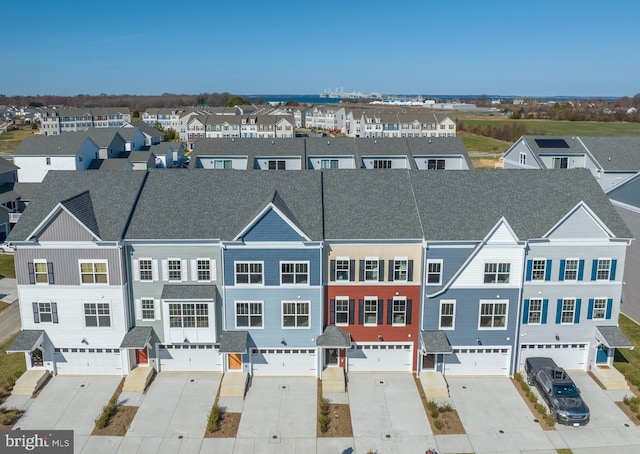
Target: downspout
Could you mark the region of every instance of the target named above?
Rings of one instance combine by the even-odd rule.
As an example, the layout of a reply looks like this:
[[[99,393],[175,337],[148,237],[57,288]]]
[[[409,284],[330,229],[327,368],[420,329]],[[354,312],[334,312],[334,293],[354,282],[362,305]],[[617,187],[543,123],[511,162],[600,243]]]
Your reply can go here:
[[[523,309],[523,290],[525,279],[527,258],[529,249],[528,242],[525,242],[524,248],[524,255],[522,263],[521,283],[518,292],[518,303],[515,334],[515,338],[513,343],[515,352],[512,356],[510,376],[513,376],[516,371],[521,351],[520,346],[520,337],[522,316],[521,312]]]

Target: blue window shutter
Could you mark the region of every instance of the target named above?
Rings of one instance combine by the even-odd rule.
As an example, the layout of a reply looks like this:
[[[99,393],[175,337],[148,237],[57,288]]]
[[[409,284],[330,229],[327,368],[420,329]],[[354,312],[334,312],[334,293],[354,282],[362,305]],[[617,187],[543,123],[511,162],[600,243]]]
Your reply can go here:
[[[329,321],[331,325],[335,324],[335,315],[336,303],[335,299],[331,299],[330,302],[330,319]]]
[[[34,323],[40,323],[39,311],[38,310],[38,303],[33,301],[32,306],[34,318]]]
[[[574,324],[578,324],[580,320],[581,300],[579,297],[577,300],[576,298],[574,317]]]
[[[359,263],[359,281],[364,281],[365,279],[365,262],[364,260],[360,260]]]
[[[556,324],[560,324],[561,323],[562,311],[562,306],[563,300],[558,298],[557,303],[556,320]]]
[[[382,326],[384,317],[383,316],[384,304],[384,300],[380,299],[378,302],[377,315],[378,317],[377,324]]]
[[[532,260],[527,260],[526,271],[526,279],[527,281],[531,281],[532,277]]]
[[[578,274],[577,278],[579,282],[583,280],[584,270],[584,260],[582,259],[580,261],[579,259]]]
[[[612,313],[613,299],[607,299],[606,314],[606,319],[611,319]]]
[[[331,260],[330,263],[330,272],[329,281],[335,281],[336,267],[336,262],[335,260]]]
[[[545,276],[545,281],[547,281],[551,280],[552,262],[552,260],[548,259],[547,261],[546,259]]]
[[[349,277],[349,281],[354,282],[355,280],[355,260],[350,260],[349,263],[349,271],[350,275]]]
[[[610,278],[611,281],[615,280],[616,273],[617,261],[616,259],[613,259],[611,263]]]
[[[52,304],[51,302],[52,318],[52,322],[57,324],[58,322],[59,324],[57,308],[57,303],[53,302]]]
[[[528,320],[529,304],[529,299],[525,299],[524,301],[523,314],[523,319],[522,323],[524,324],[528,324]]]
[[[547,322],[548,302],[549,303],[548,299],[544,299],[543,302],[542,307],[541,322],[542,324],[546,324]]]
[[[379,260],[378,263],[378,268],[379,266],[378,273],[379,281],[384,281],[384,260]]]
[[[407,280],[409,282],[413,281],[413,273],[414,261],[412,260],[408,260],[408,270],[407,275],[408,273]]]
[[[406,302],[406,324],[409,325],[412,323],[412,300],[410,299],[409,298]]]
[[[394,280],[394,260],[389,260],[388,263],[388,282],[393,282]]]
[[[358,324],[362,325],[363,323],[364,325],[364,300],[360,299],[359,301],[359,305]]]
[[[349,324],[352,325],[354,324],[355,304],[355,300],[351,299],[349,301]]]
[[[591,280],[594,281],[597,279],[597,274],[598,260],[596,259],[595,258],[592,262],[592,269]]]
[[[387,324],[390,325],[393,323],[393,300],[389,299],[388,301],[387,299]]]
[[[566,261],[564,259],[560,261],[560,266],[559,273],[558,277],[559,281],[564,281],[564,277]]]
[[[593,318],[593,314],[594,300],[595,299],[591,298],[588,301],[588,306],[587,319],[590,320]]]

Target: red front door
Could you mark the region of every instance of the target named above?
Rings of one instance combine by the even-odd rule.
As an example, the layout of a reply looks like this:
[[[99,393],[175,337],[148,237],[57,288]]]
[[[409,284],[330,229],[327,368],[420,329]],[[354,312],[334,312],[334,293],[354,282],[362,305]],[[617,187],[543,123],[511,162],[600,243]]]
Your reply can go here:
[[[148,352],[146,347],[143,349],[136,349],[136,363],[139,365],[144,364],[148,364]]]

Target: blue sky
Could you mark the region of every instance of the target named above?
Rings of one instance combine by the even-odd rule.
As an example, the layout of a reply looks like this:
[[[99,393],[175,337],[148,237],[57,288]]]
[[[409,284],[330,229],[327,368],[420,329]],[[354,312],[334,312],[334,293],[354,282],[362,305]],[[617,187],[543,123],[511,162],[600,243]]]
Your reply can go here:
[[[632,96],[640,92],[640,35],[638,31],[640,4],[637,0],[531,0],[453,0],[447,3],[428,0],[386,2],[375,0],[327,0],[318,2],[281,0],[125,1],[30,0],[5,2],[0,13],[3,39],[0,43],[0,93],[8,95],[142,94],[224,92],[236,94],[317,94],[326,89],[403,94],[484,94],[538,96]]]

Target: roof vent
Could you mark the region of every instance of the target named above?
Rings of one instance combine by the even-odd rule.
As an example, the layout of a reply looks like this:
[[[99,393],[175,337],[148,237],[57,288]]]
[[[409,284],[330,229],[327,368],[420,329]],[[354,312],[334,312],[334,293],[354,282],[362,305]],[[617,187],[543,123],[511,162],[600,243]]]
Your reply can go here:
[[[608,157],[608,161],[611,161],[611,157]]]
[[[374,144],[377,144],[377,140],[378,139],[374,140]]]
[[[272,146],[275,142],[273,139],[271,142]]]
[[[327,142],[327,145],[331,144],[330,143],[329,139]]]

